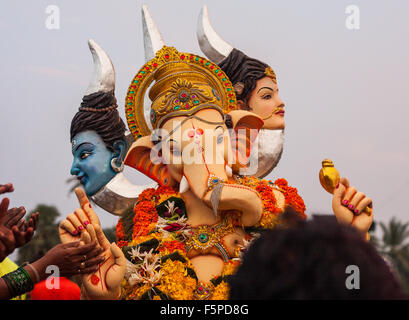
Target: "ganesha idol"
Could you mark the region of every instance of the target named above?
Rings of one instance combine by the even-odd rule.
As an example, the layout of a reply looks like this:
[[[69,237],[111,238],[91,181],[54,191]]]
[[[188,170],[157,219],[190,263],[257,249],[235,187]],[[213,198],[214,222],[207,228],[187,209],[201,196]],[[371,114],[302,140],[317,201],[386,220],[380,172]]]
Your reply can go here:
[[[86,243],[95,240],[105,249],[105,259],[97,273],[82,276],[82,294],[87,299],[228,299],[229,279],[240,264],[243,251],[265,229],[288,226],[283,218],[286,207],[292,207],[302,219],[306,218],[304,201],[283,178],[274,182],[240,174],[245,167],[258,133],[265,125],[262,117],[241,107],[236,98],[235,88],[226,74],[216,63],[194,54],[178,52],[175,48],[163,46],[160,38],[151,37],[147,52],[148,60],[135,76],[128,90],[125,107],[128,127],[135,141],[128,149],[114,143],[105,166],[118,166],[115,159],[123,157],[123,150],[127,150],[124,164],[141,172],[159,184],[154,188],[149,188],[140,193],[132,210],[124,212],[117,225],[117,242],[110,245],[101,229],[100,222],[83,191],[75,190],[82,206],[60,224],[60,236],[63,243],[80,239]],[[333,208],[338,221],[349,224],[357,223],[357,227],[365,236],[371,223],[371,217],[362,214],[355,216],[351,210],[341,203],[347,198],[359,208],[358,215],[370,203],[370,199],[349,186],[345,178],[334,195]],[[103,143],[95,138],[95,147]],[[146,95],[151,103],[146,103]]]
[[[255,139],[255,134],[263,125],[262,119],[253,113],[238,109],[233,87],[228,78],[216,64],[202,57],[188,53],[180,53],[176,49],[166,46],[157,52],[155,57],[144,65],[131,84],[126,100],[126,112],[129,127],[136,140],[128,152],[125,163],[146,174],[161,185],[160,189],[143,192],[136,206],[132,229],[127,225],[125,216],[118,225],[118,235],[122,237],[123,249],[135,263],[141,258],[141,248],[155,252],[161,256],[156,270],[162,274],[153,287],[141,280],[137,267],[127,271],[130,294],[138,298],[157,293],[162,298],[200,299],[205,298],[227,298],[228,290],[227,280],[239,263],[240,251],[251,238],[250,231],[272,226],[280,223],[278,216],[288,204],[292,204],[303,218],[305,208],[302,200],[293,189],[283,184],[283,192],[271,183],[250,177],[246,178],[237,175]],[[151,129],[144,117],[144,95],[149,87]],[[132,230],[132,234],[127,234],[126,230]]]

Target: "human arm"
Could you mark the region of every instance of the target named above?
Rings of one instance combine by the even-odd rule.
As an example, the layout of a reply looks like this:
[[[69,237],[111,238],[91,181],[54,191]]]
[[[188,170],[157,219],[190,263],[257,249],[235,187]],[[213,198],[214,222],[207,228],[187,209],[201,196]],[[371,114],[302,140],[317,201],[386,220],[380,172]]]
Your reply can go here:
[[[57,267],[61,276],[70,277],[74,275],[92,273],[98,269],[98,264],[104,260],[100,255],[102,251],[97,245],[95,241],[85,245],[80,245],[80,241],[57,245],[51,249],[41,258],[29,265],[27,265],[5,275],[0,280],[0,299],[2,300],[11,298],[32,290],[34,284],[45,279],[50,275],[47,271],[47,267],[52,265]],[[18,286],[17,282],[21,283]]]

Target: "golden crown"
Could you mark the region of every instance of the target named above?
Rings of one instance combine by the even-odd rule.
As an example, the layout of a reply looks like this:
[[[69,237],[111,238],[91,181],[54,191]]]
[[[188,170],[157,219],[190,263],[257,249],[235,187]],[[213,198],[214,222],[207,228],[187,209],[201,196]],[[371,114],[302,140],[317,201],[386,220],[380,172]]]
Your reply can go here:
[[[165,46],[157,52],[155,57],[144,65],[135,76],[128,90],[125,108],[128,126],[135,139],[151,134],[151,129],[145,118],[144,105],[145,92],[149,89],[149,97],[152,102],[150,109],[150,122],[153,129],[160,128],[164,121],[172,117],[184,115],[191,115],[202,109],[213,108],[224,114],[237,109],[236,98],[232,84],[226,75],[217,65],[202,57],[188,53],[180,53],[175,48]]]

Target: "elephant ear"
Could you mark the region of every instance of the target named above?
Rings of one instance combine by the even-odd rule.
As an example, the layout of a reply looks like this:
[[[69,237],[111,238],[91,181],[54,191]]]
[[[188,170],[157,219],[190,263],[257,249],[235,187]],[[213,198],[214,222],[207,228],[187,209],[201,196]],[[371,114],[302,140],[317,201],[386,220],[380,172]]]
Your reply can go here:
[[[159,150],[155,150],[155,146],[152,142],[150,136],[146,136],[139,139],[132,144],[126,156],[124,164],[138,170],[150,178],[154,180],[162,186],[171,186],[171,178],[167,166],[163,164],[159,156]]]
[[[238,172],[241,167],[246,167],[251,150],[256,139],[259,131],[263,127],[264,121],[260,117],[253,113],[247,111],[241,110],[236,110],[229,113],[232,121],[233,126],[233,130],[231,132],[231,139],[233,155],[233,163],[232,168],[234,172]]]

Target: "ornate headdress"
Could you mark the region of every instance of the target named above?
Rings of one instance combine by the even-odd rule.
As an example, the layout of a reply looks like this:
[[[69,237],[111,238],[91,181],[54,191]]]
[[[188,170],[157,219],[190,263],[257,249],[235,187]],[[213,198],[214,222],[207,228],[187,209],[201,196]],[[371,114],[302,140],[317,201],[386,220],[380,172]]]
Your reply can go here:
[[[200,110],[209,108],[217,110],[223,115],[228,112],[237,109],[235,93],[232,84],[226,75],[218,65],[198,55],[178,52],[175,48],[164,46],[162,38],[145,5],[143,11],[143,23],[145,34],[145,41],[146,59],[151,57],[160,44],[162,48],[156,52],[155,56],[148,61],[137,73],[132,81],[127,94],[125,108],[129,128],[135,139],[149,135],[153,129],[160,128],[168,118],[184,115],[191,115]],[[150,111],[144,107],[145,94],[148,89],[151,102]],[[149,114],[149,119],[144,115]]]

